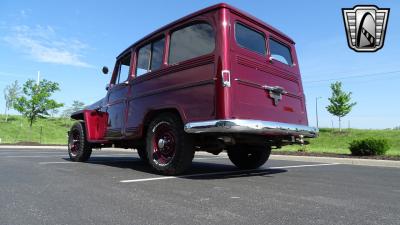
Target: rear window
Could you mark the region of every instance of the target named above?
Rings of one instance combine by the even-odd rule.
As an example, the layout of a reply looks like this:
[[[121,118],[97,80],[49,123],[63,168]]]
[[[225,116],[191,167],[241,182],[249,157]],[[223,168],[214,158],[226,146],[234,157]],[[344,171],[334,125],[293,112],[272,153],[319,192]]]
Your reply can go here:
[[[275,39],[270,39],[269,42],[269,46],[271,54],[272,57],[276,60],[288,65],[292,65],[292,59],[289,47],[279,42],[274,40]]]
[[[236,42],[242,47],[263,55],[266,55],[266,53],[265,38],[263,34],[250,28],[239,23],[235,23],[235,34]]]
[[[204,55],[210,53],[214,50],[215,46],[215,40],[213,28],[209,24],[205,23],[197,23],[199,24],[194,24],[175,31],[171,35],[171,40],[169,56],[169,64],[173,64],[193,58]]]

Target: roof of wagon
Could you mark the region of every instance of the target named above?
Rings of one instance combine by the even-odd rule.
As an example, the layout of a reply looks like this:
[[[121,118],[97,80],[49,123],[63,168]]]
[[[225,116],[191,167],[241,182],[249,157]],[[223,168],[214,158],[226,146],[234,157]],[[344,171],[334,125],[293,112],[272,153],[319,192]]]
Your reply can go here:
[[[271,32],[281,37],[294,44],[294,41],[289,37],[277,29],[268,24],[261,20],[226,3],[220,3],[203,9],[183,17],[160,28],[142,38],[130,46],[120,54],[117,58],[118,58],[129,50],[136,45],[145,40],[164,30],[168,29],[181,22],[192,18],[209,12],[217,9],[224,8],[230,9],[233,12],[240,15],[241,16],[245,17],[255,23],[267,29]]]

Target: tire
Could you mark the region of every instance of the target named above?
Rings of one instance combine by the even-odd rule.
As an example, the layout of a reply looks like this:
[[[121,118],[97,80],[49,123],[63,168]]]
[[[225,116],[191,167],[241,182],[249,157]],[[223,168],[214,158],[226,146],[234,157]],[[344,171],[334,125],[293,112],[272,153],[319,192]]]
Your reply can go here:
[[[139,157],[143,162],[148,163],[148,159],[147,155],[146,148],[142,147],[139,147],[136,149],[139,156]]]
[[[92,152],[92,146],[88,143],[86,139],[86,135],[85,124],[81,122],[76,122],[71,128],[71,129],[68,136],[68,153],[70,157],[71,160],[75,162],[83,162],[87,161],[90,157]]]
[[[228,148],[228,156],[232,163],[236,166],[241,169],[255,169],[261,167],[268,159],[271,153],[271,147],[262,146],[240,145],[236,145]]]
[[[179,117],[171,113],[164,113],[156,117],[149,125],[146,136],[146,149],[149,163],[152,168],[159,173],[166,175],[174,175],[183,173],[191,164],[194,156],[194,149],[192,137],[183,131],[183,125]]]

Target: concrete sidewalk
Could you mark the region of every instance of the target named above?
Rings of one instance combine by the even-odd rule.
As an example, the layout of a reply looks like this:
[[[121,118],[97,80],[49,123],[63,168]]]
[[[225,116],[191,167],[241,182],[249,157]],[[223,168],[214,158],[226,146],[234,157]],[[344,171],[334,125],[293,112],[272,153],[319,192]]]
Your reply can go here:
[[[389,167],[400,168],[400,161],[390,160],[363,159],[357,158],[344,158],[330,157],[304,156],[282,155],[277,155],[271,154],[270,159],[276,160],[299,161],[304,162],[327,163],[336,163],[349,165],[370,166],[385,167]],[[33,150],[31,151],[38,150],[67,150],[67,146],[28,146],[6,145],[0,145],[0,151],[6,149]],[[126,152],[134,152],[136,151],[131,149],[111,148],[105,148],[100,150],[94,150],[97,151]],[[196,155],[211,155],[210,153],[202,152],[196,152]],[[224,152],[218,155],[221,156],[225,156],[228,155]]]

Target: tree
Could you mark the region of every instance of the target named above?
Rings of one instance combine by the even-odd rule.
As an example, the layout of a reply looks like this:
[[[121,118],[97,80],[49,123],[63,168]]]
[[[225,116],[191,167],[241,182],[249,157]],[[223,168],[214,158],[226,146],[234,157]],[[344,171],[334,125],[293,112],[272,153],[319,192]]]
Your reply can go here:
[[[7,85],[5,89],[4,90],[5,106],[5,122],[9,121],[8,120],[8,111],[12,108],[20,94],[20,87],[18,83],[18,81],[14,81],[11,85]]]
[[[330,101],[330,105],[326,107],[328,111],[329,112],[333,115],[338,117],[339,123],[339,131],[341,131],[341,118],[347,115],[352,109],[356,104],[356,102],[354,102],[350,103],[351,99],[352,92],[347,93],[342,90],[342,83],[340,82],[336,82],[331,84],[332,95],[328,100]]]
[[[38,85],[34,80],[29,79],[23,86],[23,95],[17,99],[14,105],[14,108],[28,119],[31,127],[34,122],[39,118],[43,118],[49,115],[49,111],[63,106],[63,104],[59,103],[54,100],[50,98],[53,93],[59,90],[59,84],[55,82],[44,80],[40,81]]]
[[[69,118],[73,112],[75,112],[81,110],[85,107],[85,103],[81,102],[77,100],[74,100],[71,106],[66,108],[67,109],[63,110],[62,117],[67,118]]]
[[[50,116],[54,118],[56,117],[59,112],[59,110],[57,109],[51,109],[50,112]]]

